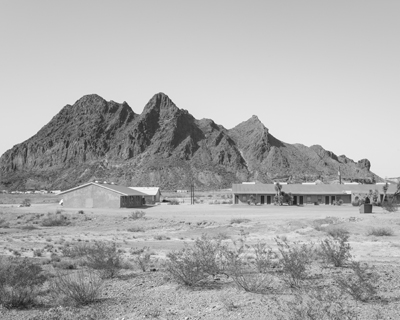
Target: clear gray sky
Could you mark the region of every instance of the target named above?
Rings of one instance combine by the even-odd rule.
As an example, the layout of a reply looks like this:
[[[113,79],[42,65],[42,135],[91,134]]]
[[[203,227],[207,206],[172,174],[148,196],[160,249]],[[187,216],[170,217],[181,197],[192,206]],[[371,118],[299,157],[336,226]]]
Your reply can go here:
[[[209,118],[229,129],[256,114],[274,136],[288,143],[319,144],[339,155],[344,154],[356,161],[367,157],[372,163],[371,170],[383,177],[400,176],[400,145],[398,141],[400,106],[400,0],[291,1],[181,0],[106,1],[0,0],[0,154],[32,136],[67,104],[72,104],[85,94],[96,93],[107,100],[126,101],[136,113],[141,113],[145,104],[156,92],[165,92],[180,108],[187,109],[196,119]]]

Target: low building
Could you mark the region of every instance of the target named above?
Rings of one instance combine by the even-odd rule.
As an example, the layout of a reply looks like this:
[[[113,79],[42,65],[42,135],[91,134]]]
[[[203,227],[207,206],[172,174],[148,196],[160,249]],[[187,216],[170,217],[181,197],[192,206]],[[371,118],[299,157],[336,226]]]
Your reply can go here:
[[[63,206],[71,208],[133,208],[142,206],[143,198],[146,194],[140,192],[126,187],[113,184],[95,182],[92,182],[67,190],[60,192],[57,196],[63,195]]]
[[[161,192],[159,187],[129,187],[130,189],[138,191],[146,195],[143,197],[144,201],[144,204],[153,204],[159,202],[160,202]]]
[[[344,203],[349,203],[368,194],[371,189],[373,193],[377,189],[380,195],[380,201],[382,201],[384,195],[383,194],[382,185],[354,185],[332,184],[319,184],[315,185],[301,184],[286,184],[288,185],[283,185],[281,191],[292,194],[293,198],[293,204],[298,205],[319,203],[320,204],[332,204],[336,201],[340,200]],[[274,184],[257,184],[253,185],[245,184],[234,184],[232,189],[234,204],[247,204],[251,198],[255,203],[266,204],[273,204],[276,193]],[[390,185],[387,194],[389,196],[395,193],[397,186],[395,185]]]

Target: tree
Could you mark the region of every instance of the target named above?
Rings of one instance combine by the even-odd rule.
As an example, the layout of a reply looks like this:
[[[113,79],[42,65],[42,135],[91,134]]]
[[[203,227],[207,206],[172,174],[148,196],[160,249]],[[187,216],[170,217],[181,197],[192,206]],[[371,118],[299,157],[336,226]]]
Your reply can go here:
[[[386,182],[384,186],[383,185],[383,190],[384,196],[382,202],[384,202],[386,198],[386,196],[389,186],[387,182]]]

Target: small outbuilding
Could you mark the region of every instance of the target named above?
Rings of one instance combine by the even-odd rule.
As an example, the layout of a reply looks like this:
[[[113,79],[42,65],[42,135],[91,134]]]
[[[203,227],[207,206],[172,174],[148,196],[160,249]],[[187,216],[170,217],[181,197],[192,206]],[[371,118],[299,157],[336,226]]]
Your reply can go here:
[[[71,208],[133,208],[142,206],[143,198],[146,194],[140,192],[126,187],[113,184],[95,182],[91,182],[86,184],[70,189],[64,191],[58,194],[63,196],[63,206]]]
[[[153,204],[160,201],[161,192],[159,187],[129,187],[130,189],[135,190],[144,194],[145,194],[143,198],[144,200],[144,204]]]

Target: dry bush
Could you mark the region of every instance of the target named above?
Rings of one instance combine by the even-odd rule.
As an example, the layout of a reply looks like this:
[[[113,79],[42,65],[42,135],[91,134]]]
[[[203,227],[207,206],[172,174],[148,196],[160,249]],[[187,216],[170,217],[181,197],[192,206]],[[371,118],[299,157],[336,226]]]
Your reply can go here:
[[[48,213],[46,218],[43,219],[41,224],[46,227],[59,226],[65,226],[70,225],[71,222],[70,222],[68,217],[67,216],[60,213],[52,214],[54,213]]]
[[[85,257],[86,262],[84,263],[89,267],[99,271],[102,278],[112,278],[117,276],[120,272],[123,264],[121,252],[118,251],[116,243],[102,242],[98,241],[88,247],[87,253]]]
[[[311,264],[311,260],[314,255],[313,244],[303,244],[295,243],[289,244],[289,242],[278,237],[275,240],[277,244],[280,255],[279,264],[281,267],[284,274],[284,280],[292,287],[299,287],[304,279],[306,279],[308,275],[308,270]]]
[[[345,227],[341,226],[330,226],[325,229],[325,230],[329,235],[336,239],[345,239],[346,242],[349,237],[349,232]]]
[[[59,301],[60,297],[64,304],[70,304],[71,302],[76,305],[86,305],[95,302],[99,297],[101,293],[104,281],[92,271],[88,270],[80,270],[76,272],[59,273],[52,280],[50,285],[52,293]]]
[[[135,210],[137,211],[132,212],[128,218],[134,220],[136,220],[144,218],[146,214],[144,211],[140,210]]]
[[[343,276],[339,276],[335,278],[336,283],[342,292],[349,295],[358,301],[367,301],[372,299],[376,297],[377,293],[377,284],[379,277],[377,273],[372,270],[367,264],[362,265],[360,262],[353,261],[350,267],[352,271],[351,275]]]
[[[2,218],[0,218],[0,228],[9,228],[9,224],[6,219]]]
[[[134,255],[134,261],[139,267],[143,272],[146,272],[149,268],[151,261],[151,253],[149,247],[145,247],[141,249],[136,249],[134,248],[130,250],[130,254]]]
[[[7,258],[0,258],[0,305],[2,305],[6,308],[26,308],[35,305],[38,292],[43,283],[46,281],[46,277],[42,272],[41,267],[27,259]]]
[[[397,212],[398,210],[398,204],[397,202],[393,200],[394,201],[385,201],[381,203],[382,208],[386,211],[389,212]]]
[[[170,201],[169,199],[168,205],[179,205],[179,203],[180,205],[179,200],[175,199],[171,199]]]
[[[220,239],[211,239],[206,235],[202,235],[201,238],[196,240],[193,246],[190,246],[185,243],[185,247],[179,251],[174,251],[167,254],[166,271],[178,282],[188,286],[193,286],[199,284],[200,281],[205,280],[208,276],[220,273],[222,269],[220,262],[221,248],[222,248]]]
[[[238,224],[245,223],[252,221],[250,219],[242,218],[233,218],[232,220],[231,218],[230,224],[236,224],[234,223]]]
[[[222,252],[224,269],[224,273],[228,274],[234,281],[238,288],[242,289],[248,292],[259,293],[263,293],[269,290],[273,279],[269,271],[273,264],[272,259],[276,257],[271,250],[267,247],[265,243],[261,243],[251,246],[246,245],[243,237],[238,241],[233,243],[233,248],[222,247]]]
[[[320,252],[325,262],[331,264],[335,267],[341,267],[350,260],[352,256],[350,255],[351,248],[350,244],[347,242],[348,236],[344,234],[344,235],[339,233],[334,235],[337,236],[332,239],[324,239],[320,244],[321,250]]]
[[[83,265],[87,265],[88,267],[99,271],[102,278],[112,278],[117,276],[122,268],[123,264],[122,257],[122,253],[118,251],[116,243],[97,241],[91,244],[79,244],[75,245],[65,244],[61,250],[63,255],[70,258],[80,258]]]
[[[274,312],[277,319],[286,320],[356,320],[358,317],[356,310],[353,306],[349,304],[346,298],[342,296],[340,292],[331,288],[307,288],[307,290],[296,291],[293,297],[288,300],[275,297],[271,297],[276,303],[278,311]]]
[[[393,236],[394,234],[393,230],[391,228],[385,227],[371,227],[367,232],[367,236],[372,236],[370,235],[377,236]]]
[[[128,228],[127,231],[130,232],[145,232],[145,229],[142,227],[135,226],[135,227]]]

